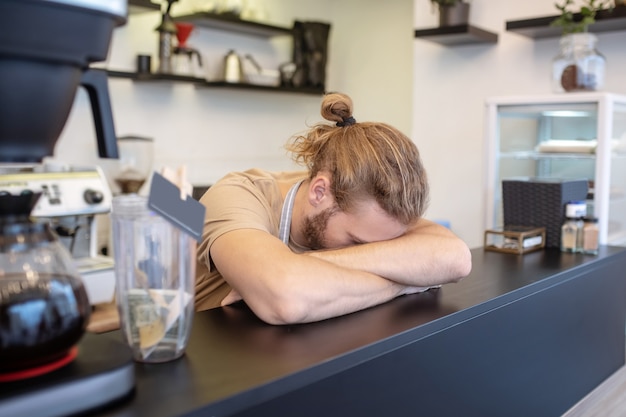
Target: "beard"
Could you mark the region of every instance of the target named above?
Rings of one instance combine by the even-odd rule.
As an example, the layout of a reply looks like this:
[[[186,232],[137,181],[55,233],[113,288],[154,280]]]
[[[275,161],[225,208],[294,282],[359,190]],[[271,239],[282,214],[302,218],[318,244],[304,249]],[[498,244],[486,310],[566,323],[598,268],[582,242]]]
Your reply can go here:
[[[338,212],[338,207],[335,206],[327,209],[311,217],[306,217],[303,222],[303,233],[306,240],[306,246],[312,250],[326,249],[327,247],[325,240],[325,234],[329,220],[334,214]]]

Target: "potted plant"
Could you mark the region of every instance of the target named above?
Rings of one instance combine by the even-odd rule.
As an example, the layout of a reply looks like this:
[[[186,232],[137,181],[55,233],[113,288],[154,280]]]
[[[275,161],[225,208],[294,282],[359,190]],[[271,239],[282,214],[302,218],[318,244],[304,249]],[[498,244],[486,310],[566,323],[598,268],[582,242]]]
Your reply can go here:
[[[594,23],[597,14],[600,10],[612,8],[609,0],[584,0],[579,9],[574,9],[574,0],[565,0],[554,5],[561,14],[550,25],[561,28],[562,34],[560,41],[560,53],[553,61],[553,88],[556,92],[593,91],[601,89],[603,85],[605,69],[605,59],[596,49],[597,37],[588,31],[589,26]]]
[[[566,0],[561,4],[556,3],[555,6],[560,14],[550,25],[560,27],[563,35],[574,33],[584,33],[588,32],[588,27],[595,22],[595,17],[600,10],[611,9],[613,4],[608,0],[586,0],[582,3],[578,12],[572,9],[574,5],[574,0]]]
[[[467,24],[469,20],[469,3],[462,0],[431,0],[433,7],[437,7],[439,11],[439,26],[450,26]]]

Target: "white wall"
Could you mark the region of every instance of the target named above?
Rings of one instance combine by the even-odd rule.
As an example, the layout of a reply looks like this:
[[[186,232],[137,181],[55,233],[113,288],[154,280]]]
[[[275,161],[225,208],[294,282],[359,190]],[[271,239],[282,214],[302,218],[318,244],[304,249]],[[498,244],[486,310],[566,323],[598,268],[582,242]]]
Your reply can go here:
[[[290,26],[294,20],[319,20],[331,23],[327,90],[346,92],[354,98],[356,120],[375,120],[388,122],[410,135],[418,145],[429,173],[432,192],[428,218],[449,220],[454,231],[473,247],[482,245],[484,203],[484,155],[483,102],[490,96],[550,93],[550,62],[558,49],[558,39],[533,40],[505,31],[505,21],[556,14],[552,1],[542,0],[471,0],[471,22],[477,26],[499,33],[499,43],[491,45],[445,47],[413,37],[413,29],[435,27],[437,19],[429,0],[311,0],[294,2],[287,0],[256,0],[266,10],[269,23]],[[187,164],[192,182],[199,184],[211,183],[228,171],[257,166],[276,170],[294,168],[282,147],[289,137],[321,119],[319,112],[321,97],[283,93],[206,89],[197,90],[189,85],[169,83],[136,83],[122,79],[110,79],[110,86],[118,135],[136,134],[154,137],[156,147],[155,166]],[[240,53],[252,53],[266,67],[276,66],[290,57],[285,40],[267,41],[203,29],[192,33],[189,44],[201,49],[210,68],[215,72],[227,50],[234,46]],[[156,55],[158,12],[129,17],[127,25],[116,30],[108,64],[111,68],[132,70],[137,52]],[[56,149],[56,158],[72,163],[104,163],[95,157],[95,141],[89,107],[84,93],[80,91],[70,118]],[[606,89],[618,93],[626,91],[623,74],[626,58],[623,48],[626,32],[599,33],[599,49],[607,58],[608,68]],[[182,0],[173,7],[183,6],[187,0]]]
[[[320,111],[321,96],[228,89],[196,89],[192,85],[164,82],[141,83],[111,77],[109,83],[116,127],[118,136],[130,134],[152,137],[155,142],[155,168],[187,164],[191,181],[199,185],[213,182],[229,171],[244,169],[255,166],[276,170],[295,168],[283,148],[284,143],[294,134],[321,120]],[[408,134],[412,128],[412,52],[413,0],[394,0],[383,2],[372,0],[311,0],[294,2],[287,0],[247,0],[255,8],[263,8],[267,23],[290,27],[294,20],[313,20],[331,23],[327,90],[345,92],[353,96],[356,120],[380,120],[393,124]],[[194,30],[187,44],[199,49],[204,57],[208,74],[215,76],[228,49],[235,48],[240,54],[251,53],[265,68],[274,68],[291,58],[289,37],[267,40],[202,28]],[[159,12],[131,15],[126,25],[115,30],[107,66],[112,69],[133,71],[137,53],[152,55],[155,67],[157,51],[157,34],[154,30],[160,20]],[[55,159],[72,164],[100,164],[106,168],[112,162],[96,158],[95,132],[86,95],[80,88],[71,115],[55,150]],[[183,0],[173,5],[173,14],[183,14],[193,3]]]
[[[550,94],[551,59],[558,53],[559,38],[535,40],[505,31],[505,21],[546,16],[558,14],[551,0],[471,0],[470,22],[477,26],[500,34],[498,44],[448,47],[418,39],[414,40],[414,76],[413,137],[421,151],[430,177],[432,196],[428,217],[450,220],[452,229],[472,247],[482,246],[485,204],[484,168],[485,164],[484,116],[483,105],[486,98],[494,96],[542,94]],[[598,48],[607,60],[607,74],[605,90],[624,94],[626,90],[624,71],[626,60],[624,49],[626,31],[598,34]],[[429,28],[437,25],[437,14],[432,12],[430,0],[415,0],[414,15],[415,28]]]

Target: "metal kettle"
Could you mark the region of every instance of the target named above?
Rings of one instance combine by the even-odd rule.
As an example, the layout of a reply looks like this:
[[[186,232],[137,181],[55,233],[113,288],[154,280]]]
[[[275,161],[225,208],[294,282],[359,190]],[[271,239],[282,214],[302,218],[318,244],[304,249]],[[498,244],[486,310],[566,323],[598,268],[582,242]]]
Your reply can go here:
[[[243,63],[241,57],[233,50],[229,50],[224,58],[223,71],[223,78],[225,82],[232,83],[243,83],[247,82],[247,78],[245,73],[243,69]]]

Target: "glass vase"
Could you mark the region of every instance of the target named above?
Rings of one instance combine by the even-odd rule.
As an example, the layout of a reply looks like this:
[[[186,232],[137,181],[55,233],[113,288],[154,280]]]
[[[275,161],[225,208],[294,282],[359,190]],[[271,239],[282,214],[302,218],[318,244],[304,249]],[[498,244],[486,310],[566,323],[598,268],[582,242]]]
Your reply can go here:
[[[560,53],[553,59],[552,72],[553,88],[555,92],[595,91],[603,89],[605,73],[605,57],[596,50],[597,37],[593,34],[589,33],[575,33],[562,36],[560,43]]]

